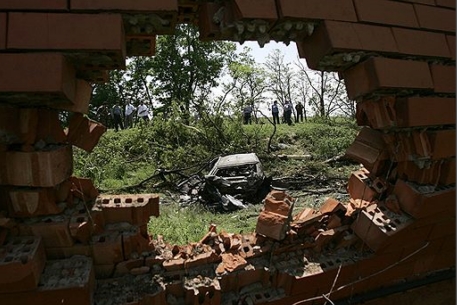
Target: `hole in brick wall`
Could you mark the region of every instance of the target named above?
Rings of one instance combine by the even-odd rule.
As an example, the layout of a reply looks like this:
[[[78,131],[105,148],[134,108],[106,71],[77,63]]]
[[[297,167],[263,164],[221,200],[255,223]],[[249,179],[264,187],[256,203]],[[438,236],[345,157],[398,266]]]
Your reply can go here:
[[[30,252],[31,251],[31,247],[29,246],[27,246],[23,248],[22,251],[23,252]]]
[[[127,203],[132,203],[133,200],[130,198],[126,198],[125,201]]]
[[[376,184],[376,186],[378,189],[382,189],[383,188],[383,184],[379,182]]]
[[[105,242],[106,240],[107,239],[103,236],[101,236],[98,241],[101,242]]]
[[[388,219],[385,215],[381,215],[382,219],[387,220]]]
[[[11,262],[13,259],[13,257],[8,256],[4,258],[4,261],[7,262]]]
[[[371,211],[367,213],[370,215],[373,216],[375,215],[375,212],[373,211]]]
[[[52,223],[52,219],[49,218],[44,221],[46,223]]]
[[[270,298],[270,294],[267,292],[264,294],[266,298]]]
[[[385,225],[384,227],[387,232],[391,232],[392,230],[392,229],[389,225]]]
[[[121,199],[119,198],[115,198],[114,201],[114,203],[118,203],[117,204],[121,203]]]
[[[137,199],[137,202],[142,203],[144,202],[144,198],[141,198],[141,197]]]
[[[103,199],[102,204],[109,204],[110,200],[108,199]]]
[[[28,256],[24,255],[20,257],[20,260],[22,264],[26,264],[28,261]]]
[[[78,223],[83,223],[85,220],[85,218],[83,217],[78,217],[77,220]]]
[[[397,224],[401,224],[400,220],[398,219],[394,219],[394,222]]]
[[[262,297],[260,294],[256,294],[255,297],[258,301],[259,300],[263,298]]]
[[[250,251],[250,248],[246,246],[246,247],[243,248],[243,251],[247,253],[248,252]]]

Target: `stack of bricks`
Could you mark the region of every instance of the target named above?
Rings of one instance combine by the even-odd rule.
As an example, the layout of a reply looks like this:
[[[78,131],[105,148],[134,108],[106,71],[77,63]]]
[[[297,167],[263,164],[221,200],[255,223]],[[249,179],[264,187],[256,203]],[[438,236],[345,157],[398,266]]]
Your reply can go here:
[[[5,0],[0,5],[0,204],[0,300],[7,305],[35,302],[41,304],[113,304],[114,297],[122,304],[215,304],[245,300],[247,304],[324,303],[323,293],[333,300],[343,300],[359,293],[426,276],[455,266],[455,0],[230,0],[226,1],[152,0],[75,0],[23,1]],[[349,178],[348,191],[351,198],[347,205],[329,199],[318,212],[308,208],[291,218],[291,209],[282,209],[284,201],[262,215],[276,215],[275,230],[268,230],[268,217],[259,218],[258,234],[246,235],[210,232],[198,243],[179,247],[166,244],[160,238],[148,244],[146,223],[150,215],[157,215],[158,197],[151,195],[100,197],[89,179],[72,177],[72,145],[91,151],[105,130],[103,126],[87,118],[92,83],[107,82],[109,70],[124,68],[126,56],[154,55],[156,35],[173,34],[176,23],[197,23],[203,40],[225,39],[234,41],[257,40],[261,46],[270,40],[297,43],[299,53],[313,69],[338,72],[345,82],[349,97],[357,102],[357,122],[363,128],[346,154],[364,165]],[[58,120],[62,112],[69,112],[69,127],[65,131]],[[94,274],[99,283],[95,292]]]

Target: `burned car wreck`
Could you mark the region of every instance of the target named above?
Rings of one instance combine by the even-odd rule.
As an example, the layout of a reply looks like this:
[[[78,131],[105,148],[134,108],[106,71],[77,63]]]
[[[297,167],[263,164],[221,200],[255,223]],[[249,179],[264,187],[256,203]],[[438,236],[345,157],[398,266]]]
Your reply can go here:
[[[255,153],[246,153],[223,156],[217,158],[211,162],[211,170],[205,176],[193,176],[186,180],[180,183],[179,187],[182,194],[181,198],[181,202],[190,203],[198,201],[207,205],[212,209],[218,211],[227,211],[245,208],[247,204],[251,204],[260,203],[261,201],[270,190],[270,180],[263,171],[262,165],[258,157]]]

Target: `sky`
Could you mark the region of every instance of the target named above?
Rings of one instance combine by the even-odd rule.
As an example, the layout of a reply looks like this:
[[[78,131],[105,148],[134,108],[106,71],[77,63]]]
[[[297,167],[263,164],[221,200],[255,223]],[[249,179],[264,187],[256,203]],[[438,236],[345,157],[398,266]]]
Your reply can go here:
[[[237,44],[237,49],[241,51],[244,46],[249,46],[252,50],[252,53],[251,53],[258,63],[264,63],[268,55],[276,49],[278,49],[284,54],[284,58],[285,62],[293,62],[297,60],[298,56],[298,51],[295,43],[291,42],[288,46],[281,42],[279,43],[272,41],[268,43],[261,49],[257,42],[253,42],[249,41],[250,42],[246,42],[242,45]]]

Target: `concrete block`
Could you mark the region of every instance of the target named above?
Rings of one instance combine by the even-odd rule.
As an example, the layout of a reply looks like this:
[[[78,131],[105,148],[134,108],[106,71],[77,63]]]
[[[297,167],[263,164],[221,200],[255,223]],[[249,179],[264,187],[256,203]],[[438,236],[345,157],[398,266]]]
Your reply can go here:
[[[41,274],[45,266],[46,260],[45,252],[41,238],[32,236],[13,237],[0,247],[0,293],[2,293],[2,300],[5,293],[23,292],[26,291],[35,290],[39,282]]]
[[[0,152],[0,184],[20,186],[43,187],[52,187],[59,184],[71,176],[73,165],[72,150],[71,146],[67,145],[54,148],[48,151],[30,152],[16,152],[14,151]]]

